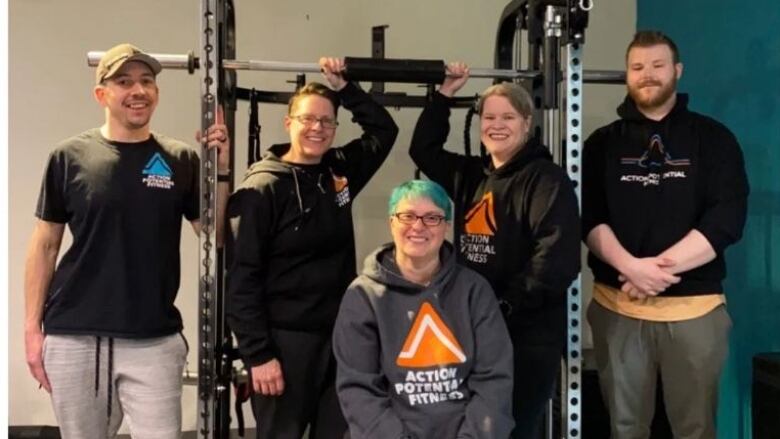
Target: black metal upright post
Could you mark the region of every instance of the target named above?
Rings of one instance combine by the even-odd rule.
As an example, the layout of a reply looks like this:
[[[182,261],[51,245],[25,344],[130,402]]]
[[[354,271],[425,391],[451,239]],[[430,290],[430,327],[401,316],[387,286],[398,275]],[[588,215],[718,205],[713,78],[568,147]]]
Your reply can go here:
[[[219,436],[219,400],[226,391],[219,381],[220,361],[216,348],[220,342],[220,324],[218,318],[221,296],[220,269],[217,262],[216,227],[217,191],[217,154],[215,150],[207,148],[207,141],[203,141],[201,145],[200,188],[200,223],[198,319],[198,436],[203,439],[213,439]],[[221,76],[219,72],[220,68],[220,54],[219,33],[222,25],[224,0],[201,0],[201,132],[205,133],[211,125],[215,123],[219,104]]]
[[[215,368],[217,374],[215,381],[217,391],[215,397],[214,429],[216,438],[228,438],[230,433],[231,386],[234,356],[231,333],[225,318],[226,262],[226,255],[231,249],[226,247],[232,241],[226,239],[223,247],[217,251],[217,264],[216,269],[217,293],[215,297],[214,336],[216,343],[214,347],[217,364]],[[235,164],[235,115],[237,107],[236,91],[237,71],[221,69],[222,59],[232,59],[236,57],[235,36],[235,14],[233,0],[221,0],[217,2],[218,13],[218,48],[217,54],[218,72],[218,102],[223,108],[225,121],[231,141],[229,168],[230,175],[234,176]],[[234,177],[229,182],[229,191],[232,192],[234,184]],[[230,233],[226,229],[225,234]]]

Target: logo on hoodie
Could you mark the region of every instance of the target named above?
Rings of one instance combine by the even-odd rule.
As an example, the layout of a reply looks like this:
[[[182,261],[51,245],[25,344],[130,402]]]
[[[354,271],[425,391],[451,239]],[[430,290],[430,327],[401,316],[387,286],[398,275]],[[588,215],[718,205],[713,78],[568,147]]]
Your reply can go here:
[[[669,169],[670,168],[678,168],[690,166],[690,159],[673,159],[671,155],[667,150],[660,135],[655,133],[650,139],[648,146],[641,156],[637,157],[633,157],[621,158],[621,164],[635,166],[641,168],[644,172],[638,175],[626,174],[621,176],[620,182],[640,183],[644,186],[650,185],[655,186],[659,185],[661,180],[671,178],[687,178],[685,171],[681,169]],[[663,172],[664,166],[669,170]]]
[[[348,205],[351,200],[348,183],[348,179],[346,177],[338,176],[331,169],[331,174],[333,179],[334,189],[336,196],[336,202],[337,206],[342,207]]]
[[[397,365],[403,367],[422,367],[439,366],[465,362],[466,358],[460,345],[448,327],[436,312],[430,303],[424,301],[419,310],[401,351],[396,360]]]
[[[410,406],[432,404],[444,401],[464,399],[465,395],[458,388],[464,379],[458,377],[458,368],[445,366],[464,363],[467,358],[455,336],[430,303],[423,301],[402,348],[396,360],[396,364],[401,367],[413,369],[408,371],[403,382],[393,384],[397,395],[407,396]]]
[[[487,192],[466,214],[465,219],[464,232],[460,237],[460,252],[469,261],[474,263],[487,264],[490,255],[495,255],[495,247],[492,242],[494,236],[498,229],[496,223],[494,212],[494,198],[492,192]]]
[[[153,188],[170,189],[174,186],[174,182],[172,179],[173,173],[170,167],[160,153],[155,153],[147,163],[142,171],[143,176],[142,181],[144,183],[149,187]]]

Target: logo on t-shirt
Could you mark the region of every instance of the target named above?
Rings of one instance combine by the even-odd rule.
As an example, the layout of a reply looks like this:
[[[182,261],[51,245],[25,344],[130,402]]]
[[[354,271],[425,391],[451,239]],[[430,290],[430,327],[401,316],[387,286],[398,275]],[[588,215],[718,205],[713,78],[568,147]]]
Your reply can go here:
[[[486,264],[490,256],[495,254],[495,247],[492,242],[495,234],[498,229],[496,223],[494,212],[494,198],[492,192],[488,192],[466,213],[464,231],[460,237],[460,253],[469,261],[475,263]]]
[[[145,175],[142,180],[148,187],[155,188],[169,189],[174,186],[174,182],[172,179],[173,174],[170,167],[160,153],[155,153],[146,165],[142,171],[142,175]]]
[[[401,367],[413,369],[408,371],[403,382],[394,383],[394,388],[397,394],[406,396],[410,405],[431,404],[443,401],[464,399],[465,395],[458,389],[464,378],[458,378],[458,368],[445,366],[464,363],[467,358],[460,344],[450,329],[438,314],[430,303],[424,302],[420,308],[403,346],[396,360],[396,364]]]
[[[331,169],[331,173],[333,180],[334,190],[336,194],[336,199],[335,199],[337,206],[342,207],[347,205],[351,201],[349,189],[348,180],[346,177],[336,175]]]
[[[621,164],[635,166],[643,170],[642,174],[625,174],[621,176],[620,181],[631,183],[640,183],[644,186],[650,185],[655,186],[659,185],[661,180],[672,178],[687,178],[685,170],[679,169],[668,169],[668,168],[678,168],[690,166],[690,159],[674,159],[666,148],[660,135],[655,133],[651,137],[646,150],[640,157],[633,157],[621,158]],[[668,170],[662,171],[665,166]]]

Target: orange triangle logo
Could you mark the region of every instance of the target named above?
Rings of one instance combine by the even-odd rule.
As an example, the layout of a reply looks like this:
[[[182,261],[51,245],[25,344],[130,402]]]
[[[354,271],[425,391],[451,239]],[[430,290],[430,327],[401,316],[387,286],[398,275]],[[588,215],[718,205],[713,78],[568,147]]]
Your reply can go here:
[[[488,191],[478,203],[470,209],[466,215],[465,221],[465,232],[469,234],[486,235],[493,236],[497,230],[494,213],[493,193]]]
[[[332,174],[333,181],[334,187],[335,192],[338,193],[344,190],[347,186],[348,185],[348,181],[346,177],[338,176],[334,174]]]
[[[448,327],[436,312],[430,303],[424,302],[421,306],[396,361],[397,366],[406,367],[421,368],[466,362],[466,357],[460,345]]]

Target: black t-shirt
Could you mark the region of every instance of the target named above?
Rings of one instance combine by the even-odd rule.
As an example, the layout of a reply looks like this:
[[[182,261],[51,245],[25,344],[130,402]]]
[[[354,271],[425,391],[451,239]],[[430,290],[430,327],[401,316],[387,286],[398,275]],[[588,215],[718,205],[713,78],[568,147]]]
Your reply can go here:
[[[136,143],[106,141],[98,129],[91,129],[60,144],[50,156],[38,201],[36,216],[45,221],[67,224],[73,236],[73,243],[56,268],[44,307],[44,331],[49,334],[82,334],[136,338],[154,337],[172,334],[182,329],[181,316],[174,303],[180,280],[180,242],[182,215],[191,221],[198,218],[198,188],[199,160],[196,152],[184,143],[154,134],[147,141]]]

